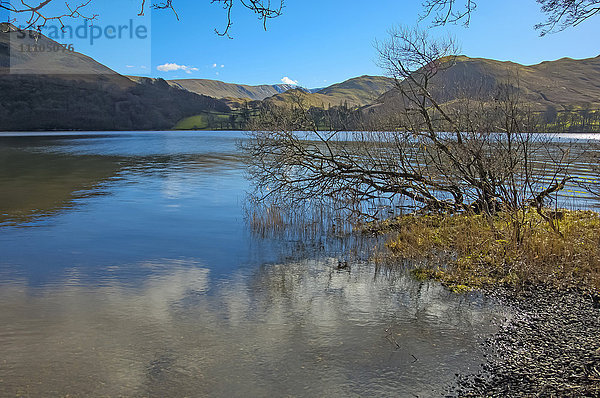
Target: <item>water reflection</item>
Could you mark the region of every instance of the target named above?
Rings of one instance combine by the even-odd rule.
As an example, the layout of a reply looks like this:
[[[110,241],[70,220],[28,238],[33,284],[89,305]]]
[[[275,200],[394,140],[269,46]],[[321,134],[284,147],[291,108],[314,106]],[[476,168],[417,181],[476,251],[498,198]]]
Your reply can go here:
[[[79,136],[75,139],[53,136],[0,138],[0,221],[0,225],[5,224],[28,226],[30,222],[45,216],[55,215],[61,211],[71,209],[82,201],[77,200],[97,195],[110,194],[110,189],[105,186],[108,182],[126,179],[133,180],[142,176],[158,176],[169,180],[166,185],[171,184],[171,188],[165,188],[172,193],[175,176],[181,182],[186,174],[201,173],[207,174],[218,173],[225,168],[239,167],[240,157],[232,153],[178,153],[177,149],[165,144],[167,153],[159,154],[150,153],[151,147],[132,155],[132,149],[128,142],[115,141],[116,136],[92,136],[85,139]],[[114,149],[121,149],[125,154],[120,153]],[[132,139],[125,135],[128,140]]]
[[[100,188],[102,183],[115,176],[119,169],[118,160],[106,157],[92,156],[82,158],[70,155],[58,156],[49,154],[21,151],[10,147],[2,146],[0,150],[0,218],[0,224],[6,223],[17,224],[23,223],[44,215],[53,215],[58,211],[72,206],[74,200],[96,195],[102,192]]]
[[[0,346],[4,361],[0,366],[3,388],[8,394],[114,396],[284,396],[291,395],[314,396],[402,396],[441,394],[456,372],[476,367],[481,359],[477,346],[477,335],[491,331],[495,312],[475,299],[451,294],[435,285],[419,284],[401,274],[379,278],[369,266],[355,267],[351,273],[335,271],[334,258],[267,265],[223,279],[213,279],[209,267],[192,260],[159,260],[131,266],[153,268],[154,274],[137,287],[109,280],[94,286],[82,284],[76,273],[51,286],[30,290],[25,282],[0,286]],[[385,338],[388,327],[398,343],[398,349]]]
[[[43,284],[61,276],[64,270],[76,267],[90,283],[107,274],[107,269],[152,258],[199,257],[211,263],[217,272],[225,273],[248,262],[251,241],[245,233],[241,208],[246,184],[239,156],[235,154],[235,135],[158,133],[123,134],[116,133],[72,138],[59,135],[36,137],[0,137],[1,166],[0,171],[0,251],[2,255],[0,274],[8,278],[24,276],[32,283]],[[147,270],[140,269],[124,278],[145,278]],[[270,256],[268,249],[251,257]]]
[[[0,391],[7,396],[363,396],[440,395],[456,373],[477,366],[481,360],[476,337],[489,332],[502,309],[476,298],[451,294],[434,284],[421,284],[401,273],[379,274],[370,263],[352,263],[350,271],[337,271],[338,256],[361,247],[353,242],[337,245],[327,238],[306,238],[310,235],[254,236],[244,221],[243,205],[247,183],[235,143],[240,135],[208,132],[158,133],[62,134],[39,137],[0,137],[0,204],[3,217],[0,224]]]

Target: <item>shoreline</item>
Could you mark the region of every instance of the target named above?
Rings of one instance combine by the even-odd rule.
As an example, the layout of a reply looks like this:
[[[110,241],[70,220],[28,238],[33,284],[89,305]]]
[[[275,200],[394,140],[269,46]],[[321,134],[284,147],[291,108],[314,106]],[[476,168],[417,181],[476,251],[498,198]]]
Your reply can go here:
[[[452,396],[467,397],[600,397],[600,296],[575,288],[561,290],[548,286],[526,286],[520,291],[503,289],[484,293],[498,298],[510,308],[514,310],[514,314],[501,325],[499,331],[483,343],[487,361],[480,372],[468,375],[458,375]]]
[[[561,210],[560,218],[555,219],[555,231],[535,213],[525,212],[524,217],[529,228],[518,245],[511,237],[512,230],[505,214],[500,213],[490,218],[474,215],[407,215],[368,225],[363,231],[386,237],[389,267],[407,260],[412,261],[410,273],[418,280],[436,280],[449,290],[458,294],[474,291],[497,300],[509,309],[511,315],[501,323],[497,332],[482,342],[486,360],[479,372],[471,374],[457,374],[448,396],[457,397],[600,397],[600,272],[598,232],[600,228],[600,214],[596,212]]]

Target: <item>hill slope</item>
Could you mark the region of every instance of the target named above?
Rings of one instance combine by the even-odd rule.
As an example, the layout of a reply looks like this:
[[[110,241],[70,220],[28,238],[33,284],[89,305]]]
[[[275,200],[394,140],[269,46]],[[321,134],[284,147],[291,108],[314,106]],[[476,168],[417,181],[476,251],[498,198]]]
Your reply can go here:
[[[15,27],[6,23],[0,23],[0,75],[10,74],[21,75],[50,75],[59,77],[64,80],[95,81],[102,81],[104,85],[112,85],[125,89],[136,85],[129,79],[120,75],[106,66],[83,54],[63,49],[57,42],[43,35],[39,35],[34,31],[17,32]],[[40,48],[51,49],[53,51],[33,51]]]
[[[493,98],[499,84],[506,84],[519,93],[521,100],[531,105],[533,109],[542,111],[552,107],[560,110],[572,107],[580,107],[600,108],[600,57],[578,60],[567,58],[526,66],[515,63],[460,56],[455,59],[455,64],[437,75],[432,82],[432,91],[441,104],[464,98]],[[384,108],[391,109],[398,100],[399,94],[397,90],[393,89],[381,96],[371,109]]]
[[[306,106],[324,107],[325,108],[337,106],[345,103],[351,107],[368,105],[372,103],[381,95],[393,88],[394,84],[394,80],[386,77],[378,76],[370,76],[364,75],[322,89],[315,93],[308,93],[301,90],[294,90],[285,92],[266,99],[266,101],[277,105],[281,105],[295,103],[299,97]]]
[[[253,100],[262,100],[266,98],[286,91],[297,87],[283,84],[269,85],[262,85],[254,86],[239,84],[226,83],[221,81],[205,79],[177,79],[175,80],[169,80],[169,84],[189,91],[197,94],[209,96],[215,98],[243,98]]]
[[[120,130],[167,129],[176,124],[178,120],[207,110],[211,111],[228,112],[229,108],[221,101],[172,87],[161,79],[140,79],[137,83],[115,72],[83,54],[68,51],[20,52],[20,44],[35,41],[35,36],[24,35],[14,31],[7,23],[0,26],[0,90],[2,97],[0,104],[0,130]],[[49,48],[60,45],[45,36],[39,36],[37,44]]]

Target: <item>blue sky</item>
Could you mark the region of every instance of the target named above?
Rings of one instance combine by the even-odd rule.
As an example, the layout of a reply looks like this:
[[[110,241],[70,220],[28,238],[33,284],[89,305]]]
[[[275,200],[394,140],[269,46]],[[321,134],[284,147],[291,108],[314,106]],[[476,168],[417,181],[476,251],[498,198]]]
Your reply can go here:
[[[171,11],[154,11],[142,19],[135,16],[139,0],[120,0],[116,9],[108,4],[112,0],[96,1],[93,11],[101,15],[97,23],[104,26],[117,20],[133,18],[135,24],[144,24],[150,27],[151,34],[142,42],[109,41],[91,46],[80,43],[75,49],[93,57],[122,74],[137,74],[168,78],[206,78],[246,84],[267,84],[280,83],[284,76],[310,88],[325,86],[364,74],[383,74],[376,64],[376,52],[373,45],[376,39],[385,40],[388,28],[399,24],[416,25],[421,10],[421,0],[375,0],[370,2],[342,0],[287,0],[284,15],[268,22],[268,30],[264,31],[256,16],[241,7],[233,10],[234,24],[231,29],[233,40],[215,35],[214,28],[222,29],[226,23],[224,10],[209,0],[174,0],[180,18],[179,22]],[[456,37],[464,54],[473,57],[483,57],[529,64],[566,57],[577,58],[593,57],[600,54],[600,16],[574,28],[541,38],[532,25],[545,19],[534,0],[480,0],[469,27],[455,26],[433,29],[434,34],[444,35],[448,32]]]

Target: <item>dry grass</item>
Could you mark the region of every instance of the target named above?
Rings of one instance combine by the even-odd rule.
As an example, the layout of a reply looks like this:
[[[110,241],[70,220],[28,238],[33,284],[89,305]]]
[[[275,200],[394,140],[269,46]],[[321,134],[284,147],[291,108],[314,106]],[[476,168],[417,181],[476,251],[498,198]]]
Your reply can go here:
[[[555,223],[559,230],[559,234],[533,210],[514,214],[501,213],[493,217],[478,215],[411,215],[385,221],[370,228],[392,236],[387,245],[394,258],[417,261],[418,267],[413,271],[418,278],[440,280],[454,291],[462,291],[489,286],[502,285],[516,286],[529,283],[543,283],[561,287],[576,287],[600,291],[600,214],[589,211],[564,211]]]

